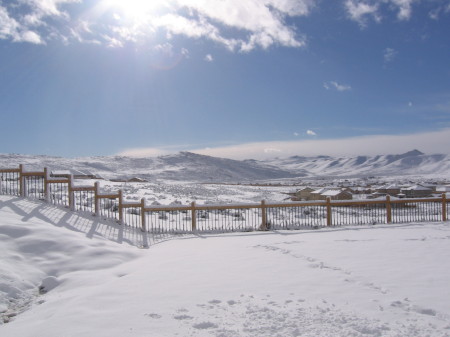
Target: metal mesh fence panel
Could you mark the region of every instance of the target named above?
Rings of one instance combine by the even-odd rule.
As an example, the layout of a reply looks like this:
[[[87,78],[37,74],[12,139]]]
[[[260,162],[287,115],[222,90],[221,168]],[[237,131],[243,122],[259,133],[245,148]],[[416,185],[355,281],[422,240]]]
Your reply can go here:
[[[20,195],[20,191],[19,172],[0,172],[0,194],[9,195],[14,195],[18,196]]]
[[[375,203],[371,203],[369,204],[361,204],[345,205],[339,206],[339,204],[334,204],[332,207],[332,226],[351,225],[378,224],[383,224],[387,223],[387,218],[386,203],[373,204]]]
[[[192,231],[192,223],[191,212],[190,210],[150,211],[147,210],[145,213],[145,218],[147,231],[154,233],[184,233]]]
[[[267,225],[268,229],[298,229],[308,227],[319,227],[326,226],[326,206],[322,205],[310,205],[312,206],[304,205],[305,206],[299,205],[300,206],[284,207],[267,207]]]
[[[45,180],[43,176],[25,176],[27,177],[23,177],[23,181],[24,195],[29,198],[43,200],[45,200]]]
[[[101,217],[108,219],[113,219],[117,221],[119,220],[119,207],[118,198],[100,198],[99,201],[99,213]]]
[[[416,202],[412,200],[405,201],[393,203],[391,207],[392,207],[392,222],[395,223],[417,222],[432,221],[442,221],[442,202]]]
[[[74,205],[74,210],[77,211],[95,213],[95,192],[93,191],[73,191]]]
[[[248,207],[250,208],[234,208],[230,207],[225,209],[216,209],[196,210],[197,230],[202,231],[218,231],[223,232],[246,231],[253,231],[258,229],[261,225],[261,209]]]
[[[68,207],[69,205],[69,198],[68,183],[52,183],[48,184],[48,192],[49,196],[48,201],[53,204],[56,205],[64,206]]]

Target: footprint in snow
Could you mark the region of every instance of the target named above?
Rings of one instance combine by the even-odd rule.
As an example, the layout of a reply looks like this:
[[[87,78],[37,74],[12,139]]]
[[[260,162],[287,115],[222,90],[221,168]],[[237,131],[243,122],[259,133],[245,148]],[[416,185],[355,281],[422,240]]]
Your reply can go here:
[[[177,315],[173,316],[174,319],[179,320],[189,320],[193,319],[193,317],[188,315],[186,315],[182,314],[184,315]]]
[[[203,330],[205,329],[218,328],[218,327],[215,323],[209,322],[204,322],[196,324],[195,324],[192,326],[196,329]]]
[[[158,314],[154,313],[150,313],[152,314],[146,314],[144,315],[154,319],[160,319],[162,316]]]

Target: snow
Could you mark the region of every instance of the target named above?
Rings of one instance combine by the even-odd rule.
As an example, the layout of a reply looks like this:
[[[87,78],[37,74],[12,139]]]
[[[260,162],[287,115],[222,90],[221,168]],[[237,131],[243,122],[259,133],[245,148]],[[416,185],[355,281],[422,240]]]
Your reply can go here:
[[[106,179],[119,179],[126,180],[135,177],[154,182],[160,180],[208,182],[245,182],[266,181],[277,182],[295,181],[320,177],[356,177],[379,176],[403,178],[417,176],[418,180],[428,177],[448,179],[450,170],[450,155],[434,154],[428,155],[416,150],[398,155],[359,156],[355,157],[330,157],[326,156],[277,158],[259,161],[255,160],[246,160],[242,161],[201,155],[187,152],[156,157],[139,158],[118,156],[100,157],[68,158],[11,154],[0,154],[0,167],[13,168],[23,163],[26,170],[41,170],[46,167],[53,171],[63,171],[91,173]]]
[[[438,223],[364,226],[310,230],[217,234],[171,235],[149,235],[89,216],[77,214],[36,201],[0,195],[0,323],[0,336],[30,337],[201,336],[233,337],[312,336],[450,336],[450,223]]]

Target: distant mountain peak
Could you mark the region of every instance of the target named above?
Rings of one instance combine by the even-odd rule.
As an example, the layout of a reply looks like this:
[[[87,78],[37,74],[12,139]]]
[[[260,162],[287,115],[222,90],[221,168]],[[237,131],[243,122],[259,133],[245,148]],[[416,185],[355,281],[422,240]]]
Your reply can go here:
[[[408,156],[417,156],[424,155],[424,153],[416,149],[413,150],[400,155],[405,157]]]

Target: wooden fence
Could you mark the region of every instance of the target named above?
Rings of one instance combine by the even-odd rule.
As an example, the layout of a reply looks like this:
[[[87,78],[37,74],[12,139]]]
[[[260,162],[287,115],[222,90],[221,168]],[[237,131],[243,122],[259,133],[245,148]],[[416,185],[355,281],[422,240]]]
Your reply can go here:
[[[144,198],[137,202],[132,203],[124,202],[121,190],[111,194],[101,193],[98,181],[92,186],[75,186],[73,177],[57,178],[51,177],[47,168],[40,172],[25,171],[22,164],[16,169],[0,169],[0,194],[12,195],[43,200],[49,203],[66,207],[73,211],[87,212],[106,219],[113,219],[121,224],[154,233],[183,233],[197,231],[245,231],[287,229],[316,228],[330,226],[440,221],[446,221],[450,205],[445,194],[438,198],[406,199],[391,199],[388,195],[385,199],[333,201],[329,198],[325,201],[277,203],[239,204],[213,205],[197,205],[194,201],[190,205],[180,206],[147,206]]]

